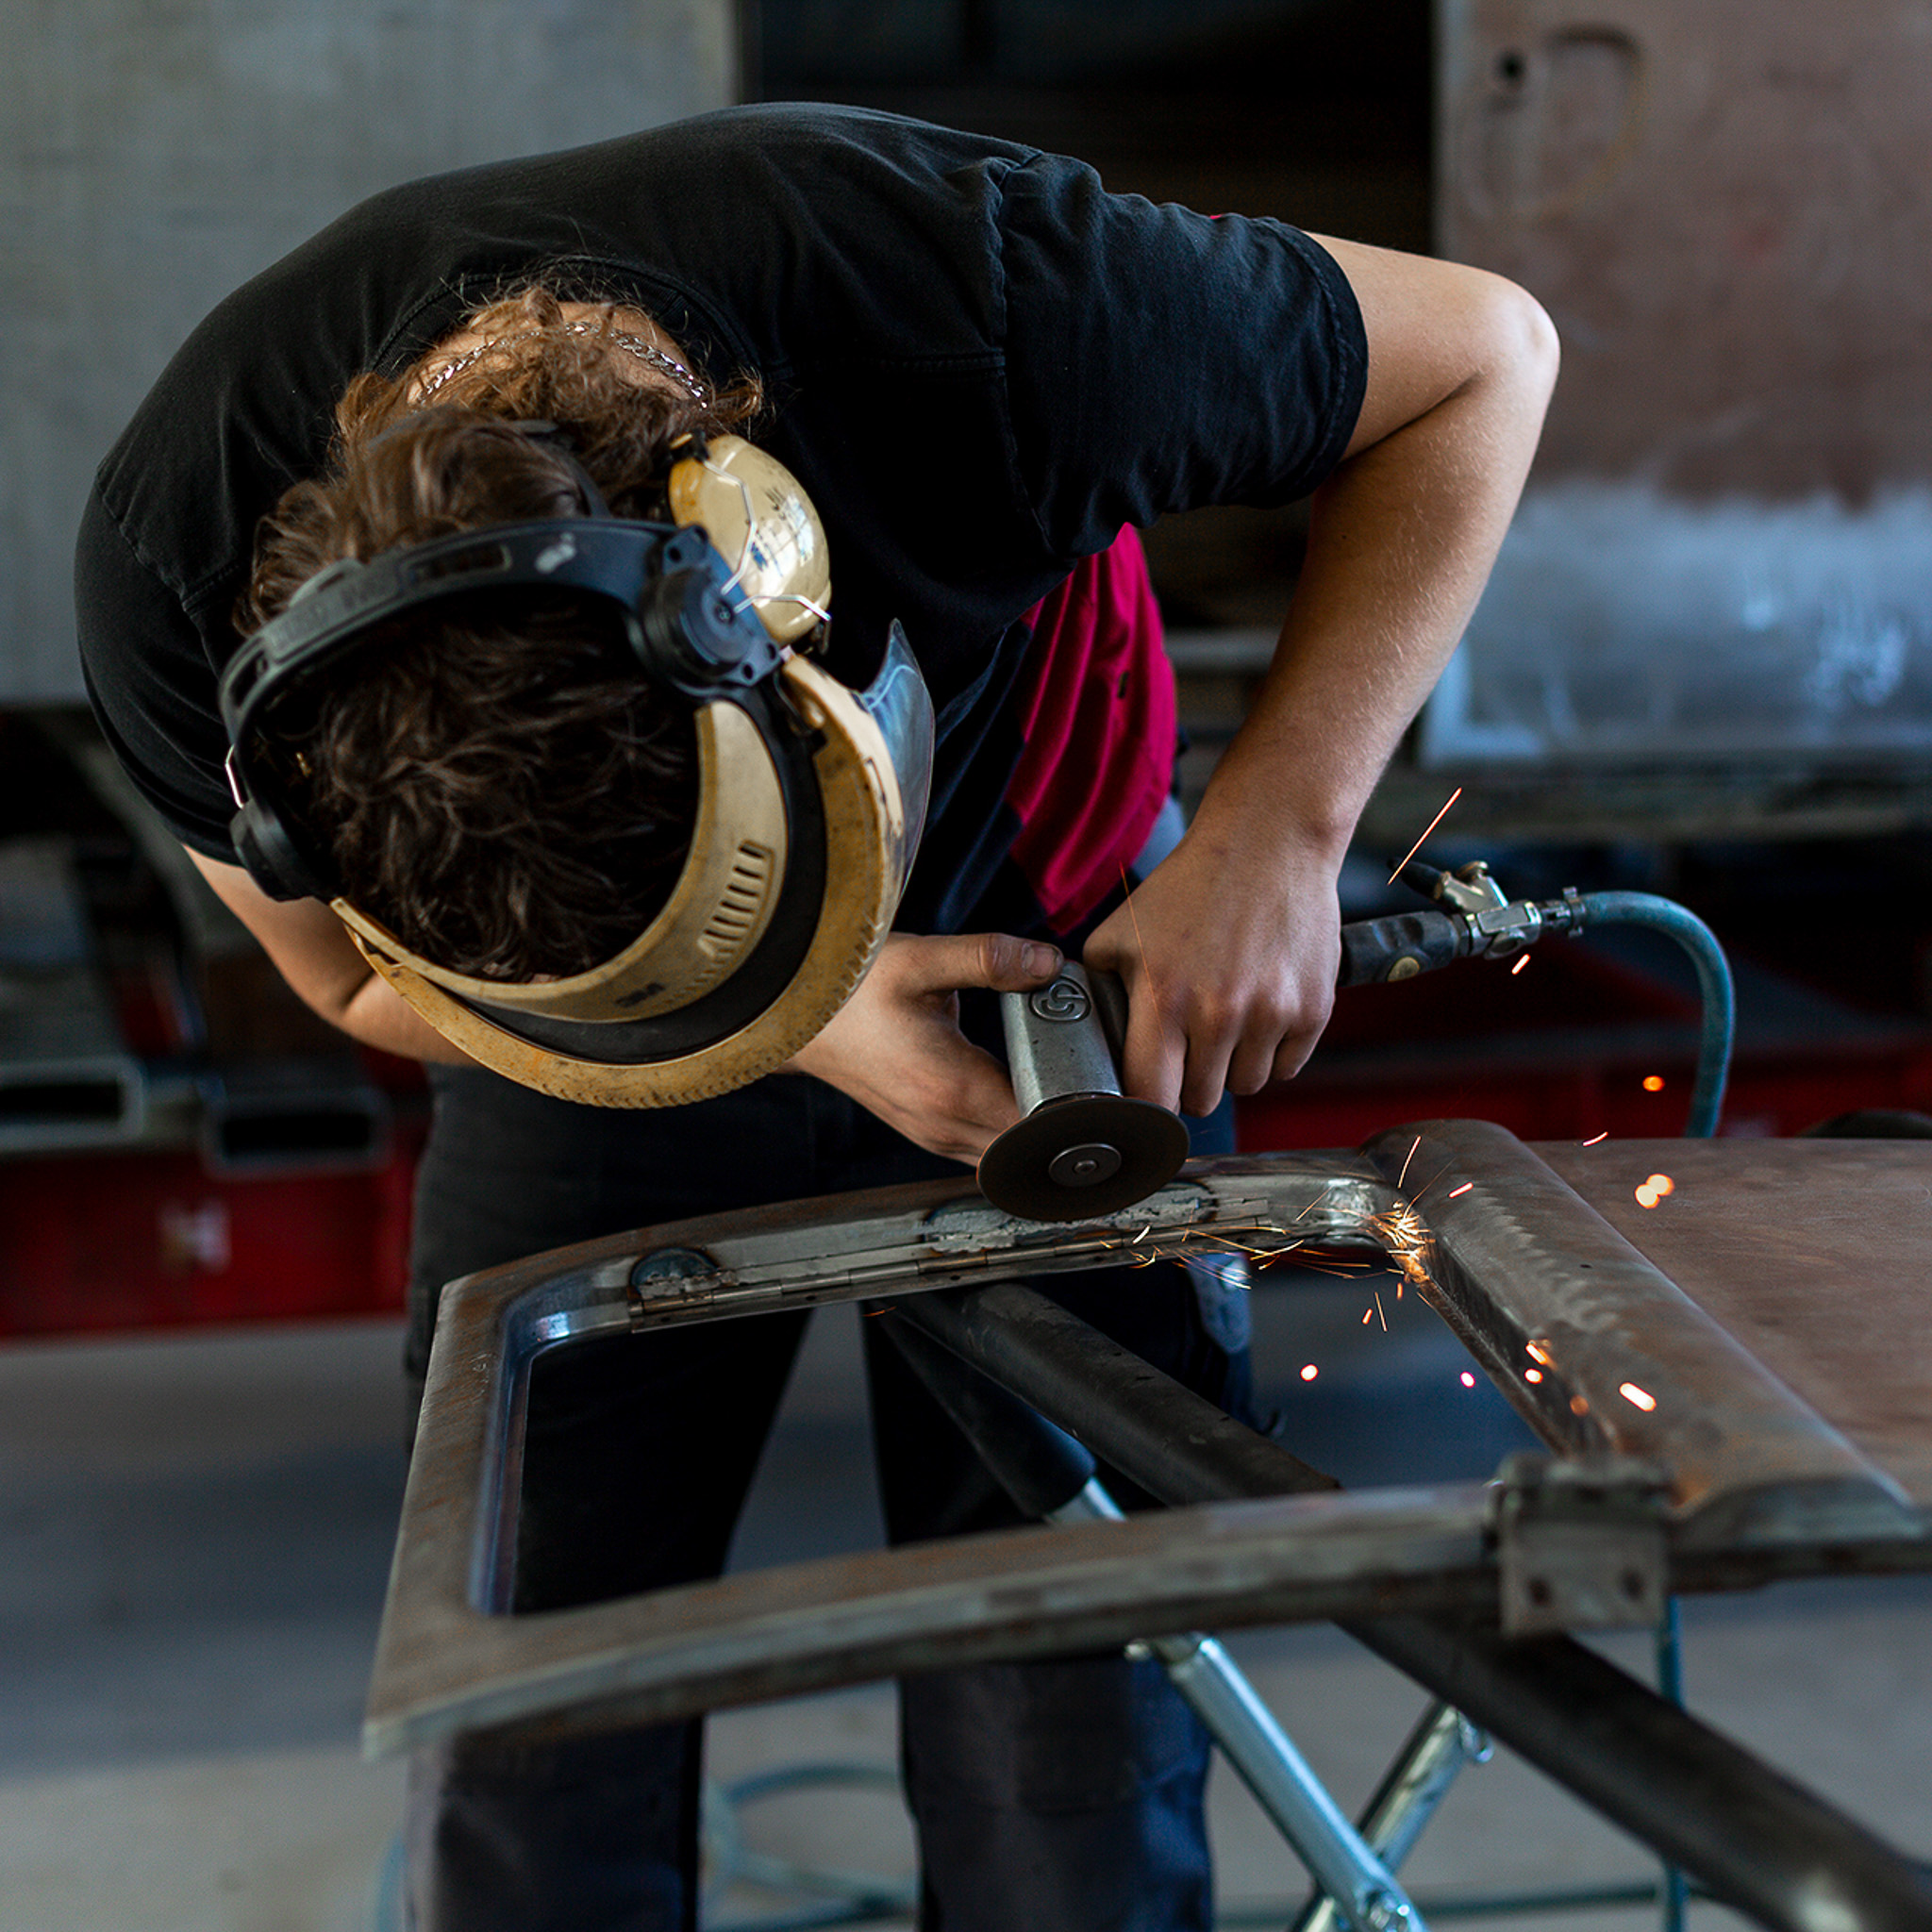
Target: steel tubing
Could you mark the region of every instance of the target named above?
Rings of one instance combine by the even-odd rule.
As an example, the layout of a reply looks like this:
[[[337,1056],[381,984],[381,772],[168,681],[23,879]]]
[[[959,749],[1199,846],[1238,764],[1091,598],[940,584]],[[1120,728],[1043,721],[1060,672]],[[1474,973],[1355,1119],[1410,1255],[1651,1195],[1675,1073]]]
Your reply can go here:
[[[1200,1717],[1217,1745],[1330,1899],[1342,1901],[1345,1924],[1359,1932],[1427,1931],[1391,1873],[1344,1816],[1217,1640],[1195,1631],[1143,1639],[1141,1646],[1159,1660],[1177,1690]],[[943,1347],[893,1304],[875,1311],[914,1372],[972,1442],[988,1468],[1025,1513],[1064,1525],[1124,1519],[1123,1511],[1093,1474],[1093,1457],[1065,1431]]]
[[[1161,1661],[1175,1688],[1205,1724],[1227,1759],[1355,1932],[1427,1932],[1422,1917],[1385,1864],[1340,1809],[1266,1706],[1214,1637],[1192,1634],[1150,1640],[1146,1647]]]
[[[1393,1872],[1399,1869],[1463,1768],[1469,1763],[1488,1761],[1491,1743],[1460,1712],[1436,1699],[1419,1721],[1363,1814],[1358,1826],[1364,1843]],[[1289,1932],[1336,1932],[1340,1922],[1332,1897],[1320,1895],[1312,1899]]]
[[[1037,1408],[1164,1504],[1174,1507],[1238,1497],[1336,1491],[1341,1484],[1239,1422],[1033,1290],[1016,1282],[976,1290],[904,1297],[893,1304],[892,1318],[917,1327]],[[1142,1471],[1158,1471],[1159,1482],[1149,1482]]]
[[[1932,1878],[1880,1840],[1570,1638],[1505,1642],[1494,1629],[1405,1617],[1344,1623],[1348,1633],[1695,1878],[1712,1895],[1777,1932],[1932,1932]],[[1021,1283],[914,1297],[899,1305],[908,1319],[1055,1421],[1159,1501],[1175,1506],[1337,1487],[1324,1476]]]
[[[1387,1865],[1338,1807],[1293,1743],[1217,1639],[1196,1631],[1146,1639],[1141,1646],[1160,1661],[1179,1693],[1199,1716],[1225,1757],[1315,1878],[1332,1913],[1340,1901],[1341,1923],[1357,1932],[1426,1932],[1425,1925]],[[1075,1497],[1052,1513],[1061,1524],[1123,1519],[1123,1511],[1097,1481],[1091,1481]]]

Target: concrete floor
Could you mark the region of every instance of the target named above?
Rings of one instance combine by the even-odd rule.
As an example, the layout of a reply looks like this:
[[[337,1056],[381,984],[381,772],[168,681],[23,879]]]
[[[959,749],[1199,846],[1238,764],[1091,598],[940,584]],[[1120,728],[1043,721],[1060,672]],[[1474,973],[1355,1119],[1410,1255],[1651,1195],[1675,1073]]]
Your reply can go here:
[[[378,1324],[224,1335],[15,1347],[0,1353],[0,1922],[6,1932],[384,1932],[400,1770],[360,1762],[355,1740],[400,1489],[395,1327]],[[1687,1607],[1689,1690],[1705,1713],[1920,1856],[1932,1852],[1932,1801],[1924,1769],[1932,1700],[1932,1579],[1783,1590]],[[1354,1483],[1486,1473],[1519,1436],[1488,1387],[1462,1388],[1457,1349],[1413,1303],[1384,1303],[1391,1329],[1359,1325],[1365,1297],[1354,1284],[1268,1284],[1254,1299],[1268,1399],[1290,1411],[1290,1441]],[[858,1546],[875,1535],[850,1310],[817,1322],[740,1540],[742,1562],[809,1553]],[[1645,1881],[1651,1861],[1535,1774],[1502,1757],[1461,1779],[1407,1870],[1420,1894]],[[1329,1629],[1243,1634],[1232,1645],[1344,1807],[1359,1804],[1421,1706],[1421,1694]],[[870,1688],[714,1719],[709,1769],[720,1783],[798,1764],[891,1764],[892,1691]],[[904,1877],[911,1859],[904,1818],[889,1790],[857,1786],[767,1798],[741,1813],[744,1839],[765,1853]],[[1217,1773],[1212,1808],[1226,1923],[1282,1923],[1303,1890],[1292,1863],[1239,1784]],[[799,1915],[809,1902],[739,1884],[715,1901],[713,1925]],[[1518,1916],[1511,1924],[1610,1932],[1655,1923],[1652,1910]],[[1697,1907],[1693,1923],[1735,1924],[1727,1912]],[[1610,1646],[1641,1670],[1642,1643]]]

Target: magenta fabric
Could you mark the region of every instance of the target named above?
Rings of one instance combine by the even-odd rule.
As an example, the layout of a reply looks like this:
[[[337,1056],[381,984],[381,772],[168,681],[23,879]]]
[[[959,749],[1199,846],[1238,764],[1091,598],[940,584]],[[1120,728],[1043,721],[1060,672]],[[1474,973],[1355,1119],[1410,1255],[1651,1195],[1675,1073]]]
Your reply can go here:
[[[1036,639],[1018,708],[1024,744],[1006,796],[1022,827],[1010,853],[1054,931],[1069,931],[1093,909],[1141,851],[1171,790],[1176,730],[1175,685],[1140,537],[1127,526],[1108,550],[1083,560],[1067,581],[1029,613]]]

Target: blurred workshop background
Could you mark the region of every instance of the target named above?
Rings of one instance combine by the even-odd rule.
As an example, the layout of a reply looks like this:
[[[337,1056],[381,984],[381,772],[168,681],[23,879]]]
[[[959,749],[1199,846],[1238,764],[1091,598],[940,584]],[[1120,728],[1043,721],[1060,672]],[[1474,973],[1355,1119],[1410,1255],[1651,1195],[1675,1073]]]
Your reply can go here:
[[[1922,0],[1841,0],[1830,9],[1621,0],[0,0],[10,79],[0,110],[0,1924],[23,1932],[384,1928],[399,1772],[358,1762],[356,1731],[402,1477],[397,1315],[422,1089],[411,1068],[353,1049],[303,1010],[117,774],[82,704],[68,593],[72,538],[92,468],[182,337],[215,299],[362,194],[413,175],[600,138],[738,99],[829,98],[914,114],[1083,156],[1113,188],[1493,266],[1541,296],[1564,337],[1565,372],[1524,508],[1467,641],[1374,799],[1348,877],[1350,917],[1413,904],[1388,874],[1450,799],[1426,855],[1443,866],[1483,858],[1515,897],[1624,887],[1668,893],[1702,914],[1731,952],[1741,1022],[1724,1132],[1788,1136],[1846,1115],[1932,1111],[1932,174],[1925,169],[1932,19]],[[1247,1147],[1342,1147],[1412,1118],[1479,1115],[1535,1141],[1677,1133],[1699,1040],[1696,986],[1668,942],[1637,933],[1541,946],[1520,974],[1484,965],[1344,994],[1325,1046],[1301,1079],[1243,1108]],[[1739,1734],[1806,1740],[1806,1776],[1923,1854],[1932,1838],[1916,1757],[1932,1674],[1924,1587],[1902,1582],[1696,1608],[1690,1640],[1692,1699]],[[1388,1330],[1360,1326],[1360,1290],[1274,1272],[1255,1293],[1262,1377],[1299,1453],[1357,1483],[1483,1474],[1520,1439],[1517,1424],[1411,1297]],[[1270,650],[1301,544],[1296,512],[1181,517],[1149,534],[1199,790]],[[855,1546],[876,1535],[847,1320],[820,1323],[740,1543],[744,1563]],[[1474,1774],[1417,1857],[1422,1890],[1649,1883],[1645,1859],[1524,1771]],[[1352,1802],[1396,1740],[1417,1696],[1324,1632],[1245,1640],[1288,1724]],[[891,1764],[891,1691],[724,1717],[713,1755],[721,1777],[822,1758]],[[852,1864],[906,1859],[892,1801],[858,1788],[763,1807],[743,1824]],[[1300,1881],[1237,1790],[1216,1795],[1228,1898],[1294,1901]],[[1560,1924],[1637,1925],[1645,1911],[1609,1904]],[[741,1886],[717,1923],[783,1907]]]

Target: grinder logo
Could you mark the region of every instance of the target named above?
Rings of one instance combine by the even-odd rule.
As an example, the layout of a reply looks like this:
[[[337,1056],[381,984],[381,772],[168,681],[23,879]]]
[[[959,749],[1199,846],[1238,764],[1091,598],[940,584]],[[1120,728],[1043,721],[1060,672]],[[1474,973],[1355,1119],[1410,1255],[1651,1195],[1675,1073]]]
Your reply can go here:
[[[1042,1020],[1065,1023],[1076,1023],[1085,1019],[1091,1008],[1090,994],[1081,984],[1070,976],[1062,975],[1033,994],[1030,1001],[1031,1010]]]

